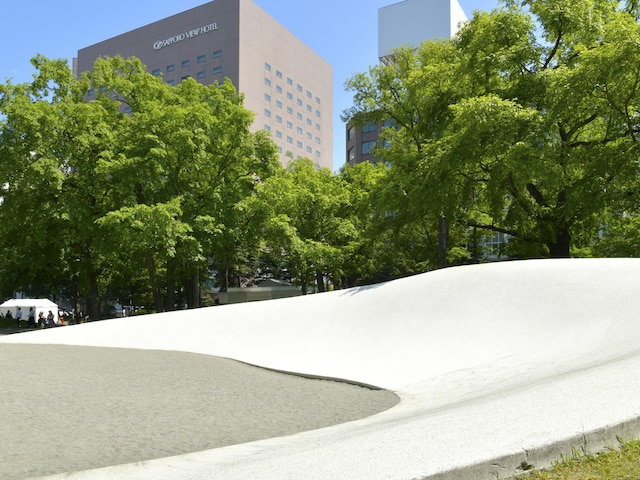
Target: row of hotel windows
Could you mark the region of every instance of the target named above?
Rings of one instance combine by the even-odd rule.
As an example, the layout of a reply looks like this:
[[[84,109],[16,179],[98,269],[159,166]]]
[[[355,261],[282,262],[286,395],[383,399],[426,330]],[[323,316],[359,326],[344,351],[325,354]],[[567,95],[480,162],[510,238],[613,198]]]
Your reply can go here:
[[[205,63],[208,56],[205,55],[199,55],[196,60],[196,64]],[[186,68],[191,66],[191,59],[186,59],[181,62],[181,68]],[[213,59],[217,59],[222,57],[222,50],[218,50],[213,52],[212,57]],[[170,64],[166,66],[166,72],[169,73],[175,71],[176,65],[174,64]],[[161,69],[153,69],[152,74],[157,76],[161,74]]]
[[[283,117],[280,115],[275,115],[275,119],[278,124],[283,124]],[[270,118],[272,117],[272,112],[268,109],[264,109],[264,113],[265,117]],[[306,125],[310,127],[314,124],[311,118],[306,118]],[[298,121],[302,121],[304,117],[301,113],[297,113],[296,117]],[[286,124],[289,129],[293,128],[293,123],[287,120]],[[315,128],[317,131],[321,131],[321,126],[319,123],[315,123]],[[297,127],[300,133],[302,133],[302,127]],[[288,111],[287,113],[293,113]]]
[[[264,100],[270,103],[272,100],[272,96],[268,93],[264,93]],[[282,109],[283,107],[283,102],[280,100],[276,100],[275,103],[276,107]],[[296,104],[301,107],[305,104],[302,99],[298,98]],[[311,113],[313,109],[312,105],[308,104],[306,106],[306,110]],[[288,106],[286,108],[288,114],[293,114],[293,108]],[[316,117],[321,118],[321,110],[315,110]],[[293,98],[288,92],[287,97],[289,100],[293,100]]]
[[[280,70],[276,70],[276,78],[281,79],[285,78]],[[301,93],[305,90],[304,89],[301,84],[297,83],[296,86],[296,90]],[[267,62],[265,62],[265,70],[271,72],[273,67]],[[292,78],[288,77],[287,76],[286,81],[287,85],[292,86],[294,83]],[[271,79],[265,77],[265,83],[268,87],[272,85]],[[313,95],[311,91],[307,90],[305,95],[309,98],[313,98]],[[282,93],[282,88],[280,85],[276,85],[276,90],[278,93]],[[321,104],[321,99],[316,96],[315,101],[317,104]],[[289,92],[287,95],[291,95]]]
[[[222,74],[223,70],[222,66],[214,66],[211,71],[214,76]],[[199,80],[206,78],[207,74],[206,70],[201,70],[196,73],[195,78]],[[207,55],[200,55],[196,57],[196,64],[201,64],[205,63],[207,59]],[[170,64],[165,67],[165,73],[170,73],[176,71],[176,64]],[[212,53],[212,59],[220,59],[223,55],[222,50],[217,50]],[[187,68],[191,66],[191,59],[185,59],[180,64],[181,68]],[[152,71],[153,76],[159,76],[162,72],[161,68],[157,68]],[[175,85],[175,80],[167,80],[168,85]],[[186,75],[180,78],[184,80],[191,75]]]
[[[223,70],[222,66],[214,66],[212,70],[212,75],[216,76],[222,74]],[[199,80],[206,78],[206,70],[197,71],[195,78]],[[165,67],[166,74],[176,71],[176,64],[170,64]],[[212,59],[220,59],[223,55],[222,50],[217,50],[212,53]],[[205,63],[207,59],[207,55],[199,55],[196,59],[196,63],[199,64]],[[181,62],[181,68],[186,68],[191,66],[191,59],[186,59]],[[159,76],[163,72],[159,67],[150,72],[155,76]],[[170,85],[175,85],[175,80],[171,79],[165,81]],[[88,95],[92,95],[96,92],[92,88],[88,93]],[[186,75],[181,77],[183,81],[191,75]]]
[[[305,148],[303,142],[297,139],[296,143],[296,147],[300,149]],[[283,134],[280,130],[276,130],[276,139],[284,139]],[[288,135],[286,137],[286,142],[292,145],[294,140],[292,136]],[[308,145],[306,147],[306,152],[310,154],[314,153],[313,152],[313,148]],[[265,125],[265,131],[271,132],[272,130],[271,125]],[[321,153],[319,150],[315,150],[315,157],[321,157]],[[320,144],[321,142],[320,138],[316,136],[316,143]],[[278,151],[282,154],[282,148],[278,146]],[[311,139],[312,137],[308,131],[307,138]],[[298,133],[302,133],[300,130]]]

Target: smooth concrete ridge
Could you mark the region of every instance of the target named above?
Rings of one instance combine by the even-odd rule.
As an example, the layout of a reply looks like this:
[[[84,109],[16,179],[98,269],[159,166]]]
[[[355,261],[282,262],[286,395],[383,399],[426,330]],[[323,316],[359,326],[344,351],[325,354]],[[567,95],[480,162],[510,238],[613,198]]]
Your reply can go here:
[[[263,479],[496,479],[518,474],[521,466],[543,467],[575,448],[593,450],[616,445],[616,437],[629,438],[640,435],[640,259],[586,259],[582,260],[536,260],[449,268],[374,286],[302,297],[105,321],[4,337],[1,343],[35,343],[184,351],[231,358],[263,367],[315,376],[344,379],[392,390],[402,399],[396,407],[366,418],[316,430],[195,453],[50,477],[61,479]]]

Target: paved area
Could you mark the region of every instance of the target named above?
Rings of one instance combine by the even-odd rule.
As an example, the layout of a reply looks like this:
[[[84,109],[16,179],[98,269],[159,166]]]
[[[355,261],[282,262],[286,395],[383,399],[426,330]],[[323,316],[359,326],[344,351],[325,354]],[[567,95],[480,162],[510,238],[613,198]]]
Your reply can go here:
[[[184,352],[50,345],[0,344],[0,364],[14,366],[4,370],[0,383],[3,393],[0,397],[0,478],[14,480],[147,460],[217,448],[321,428],[370,416],[394,406],[400,398],[386,390],[373,390],[339,382],[308,379],[262,369],[228,359]]]
[[[244,479],[248,478],[309,479],[492,479],[514,475],[523,463],[541,468],[576,447],[596,450],[616,443],[616,437],[640,436],[640,331],[637,319],[640,308],[640,260],[598,260],[592,259],[513,262],[446,269],[379,285],[298,298],[115,320],[2,337],[0,344],[53,344],[186,352],[231,358],[255,365],[317,377],[345,379],[394,391],[402,400],[396,406],[371,416],[338,425],[224,447],[61,475],[59,479]]]

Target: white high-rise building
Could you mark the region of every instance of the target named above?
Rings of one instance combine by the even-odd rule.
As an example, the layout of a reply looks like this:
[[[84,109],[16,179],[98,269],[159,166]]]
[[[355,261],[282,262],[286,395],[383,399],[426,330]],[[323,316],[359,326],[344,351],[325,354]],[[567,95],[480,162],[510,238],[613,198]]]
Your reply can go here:
[[[378,10],[378,57],[382,61],[391,54],[394,49],[409,45],[417,48],[423,41],[441,38],[446,39],[451,38],[458,30],[463,22],[468,20],[457,0],[405,0],[398,3],[383,7]]]

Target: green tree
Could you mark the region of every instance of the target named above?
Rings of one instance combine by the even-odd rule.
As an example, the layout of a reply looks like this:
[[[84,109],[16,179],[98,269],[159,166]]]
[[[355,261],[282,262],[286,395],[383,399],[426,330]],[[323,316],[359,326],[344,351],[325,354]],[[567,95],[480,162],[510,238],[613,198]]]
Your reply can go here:
[[[427,150],[444,135],[454,115],[450,107],[470,94],[472,87],[466,76],[460,75],[462,55],[452,42],[425,42],[419,49],[401,48],[395,52],[393,64],[373,66],[367,74],[357,74],[346,83],[347,89],[354,91],[354,106],[343,114],[344,119],[360,123],[368,119],[386,123],[380,143],[374,152],[390,169],[381,181],[376,196],[379,206],[377,220],[378,236],[386,238],[385,244],[389,246],[388,257],[396,255],[396,266],[392,268],[394,277],[445,265],[449,261],[456,261],[453,256],[464,237],[456,234],[460,229],[454,221],[464,209],[457,195],[459,188],[443,189],[442,184],[452,172],[436,172],[428,165]]]
[[[103,165],[116,190],[120,206],[103,219],[101,224],[119,232],[121,239],[130,238],[133,224],[139,241],[128,242],[135,257],[144,258],[156,311],[174,308],[176,290],[185,291],[188,306],[199,306],[199,287],[210,260],[218,270],[218,278],[225,278],[227,270],[232,268],[243,248],[243,220],[237,213],[236,204],[252,192],[258,182],[271,175],[277,164],[274,144],[263,134],[249,131],[254,116],[242,106],[242,98],[230,82],[206,86],[188,78],[173,88],[144,71],[144,66],[135,59],[115,58],[98,60],[90,77],[92,84],[103,86],[98,96],[122,104],[126,111],[121,148],[117,157]]]
[[[342,260],[339,271],[334,273],[333,281],[337,288],[353,287],[358,285],[375,283],[389,279],[390,264],[384,254],[386,243],[376,226],[375,220],[380,217],[379,212],[384,210],[385,206],[378,203],[376,194],[379,186],[386,175],[388,170],[386,165],[364,162],[354,166],[344,165],[338,173],[338,176],[346,187],[349,196],[348,207],[343,210],[354,227],[354,233],[342,249]]]
[[[98,296],[98,280],[101,267],[99,255],[95,254],[93,241],[98,235],[94,222],[104,212],[102,183],[95,173],[94,162],[112,147],[114,138],[111,128],[113,113],[85,102],[65,61],[52,61],[38,55],[32,62],[37,71],[32,82],[19,85],[6,84],[1,87],[0,109],[3,115],[2,136],[0,140],[2,155],[1,180],[5,187],[0,213],[3,222],[8,226],[2,252],[8,272],[6,279],[13,289],[22,289],[31,294],[33,285],[40,286],[40,292],[59,293],[61,286],[66,285],[66,294],[81,292],[89,297],[89,312],[93,317],[99,315]]]
[[[379,111],[392,118],[399,117],[397,131],[389,134],[396,152],[383,153],[410,210],[422,207],[433,219],[439,212],[457,232],[470,228],[509,234],[513,255],[567,257],[580,241],[598,234],[600,215],[606,207],[613,208],[634,191],[630,180],[636,178],[639,93],[640,27],[636,21],[633,1],[626,6],[616,0],[540,1],[511,1],[490,13],[477,12],[452,41],[426,42],[415,52],[399,50],[397,65],[374,67],[367,75],[354,77],[349,85],[356,93],[356,105],[347,117]],[[415,102],[443,106],[438,110],[417,111]],[[449,66],[444,65],[443,55],[428,56],[428,52],[448,52]],[[407,112],[414,123],[405,122],[397,112]],[[448,247],[461,245],[455,240]],[[421,91],[426,100],[418,100]]]
[[[326,291],[326,278],[340,278],[344,255],[344,248],[356,234],[354,225],[350,218],[350,197],[348,187],[342,179],[326,169],[317,169],[311,160],[302,158],[291,162],[287,169],[280,170],[280,174],[265,180],[247,208],[262,219],[265,231],[264,253],[272,259],[268,263],[278,265],[281,271],[286,270],[292,278],[301,285],[305,294],[314,282],[318,291]]]
[[[65,283],[72,296],[86,298],[90,317],[99,318],[102,294],[115,288],[132,296],[140,286],[141,273],[146,271],[147,287],[157,311],[172,309],[177,302],[176,294],[190,306],[198,306],[203,271],[229,251],[228,244],[233,243],[237,253],[222,261],[226,269],[245,246],[243,237],[247,231],[237,205],[274,171],[278,164],[274,145],[263,133],[251,133],[252,114],[242,106],[242,97],[230,83],[203,86],[189,78],[173,88],[147,72],[138,59],[106,58],[97,61],[94,70],[75,80],[66,62],[37,57],[33,62],[37,72],[32,83],[0,86],[0,182],[3,186],[0,218],[7,226],[0,242],[0,254],[5,272],[2,278],[5,291],[17,289],[53,292]]]

